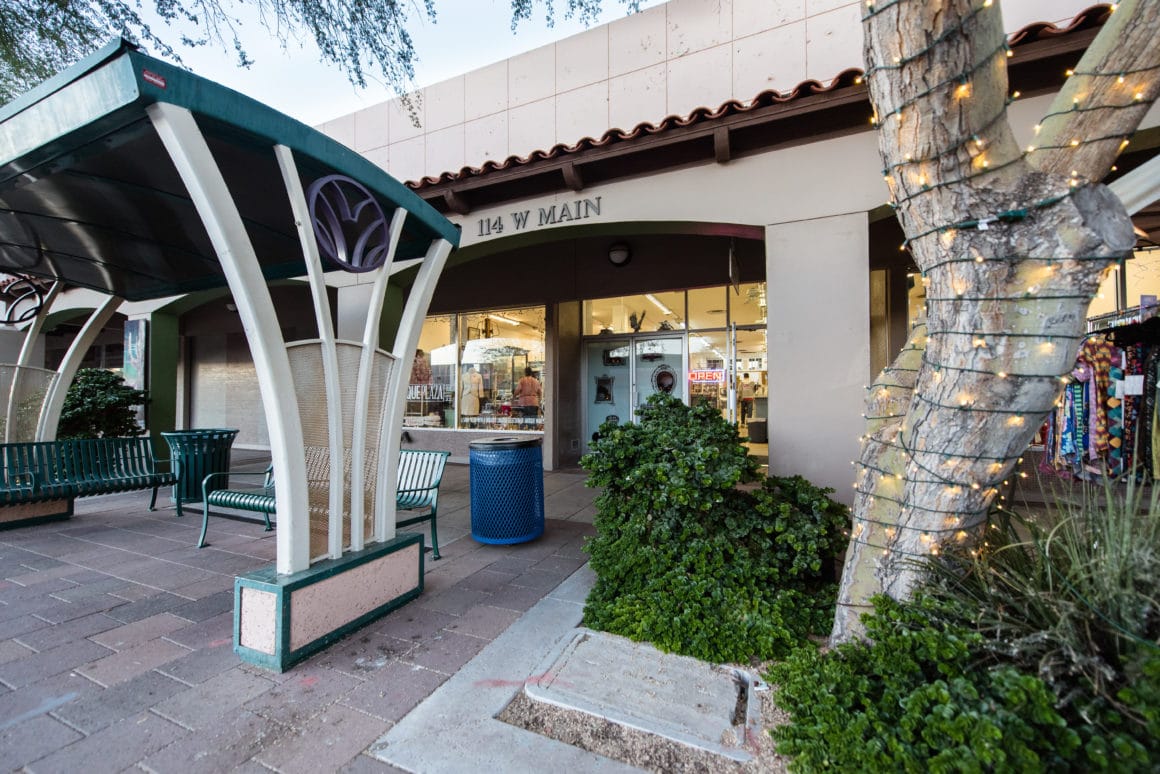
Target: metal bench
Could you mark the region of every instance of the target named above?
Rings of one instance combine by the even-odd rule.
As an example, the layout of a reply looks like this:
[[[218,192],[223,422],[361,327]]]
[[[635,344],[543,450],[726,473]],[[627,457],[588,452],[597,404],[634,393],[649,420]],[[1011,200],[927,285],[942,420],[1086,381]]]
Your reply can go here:
[[[433,559],[440,559],[437,535],[437,523],[438,491],[449,452],[441,451],[403,450],[400,454],[396,500],[396,509],[413,511],[430,508],[428,513],[396,521],[396,526],[402,527],[430,520]]]
[[[396,521],[396,526],[403,527],[429,520],[431,524],[431,539],[434,560],[440,558],[437,536],[437,523],[438,491],[449,452],[439,451],[405,450],[400,452],[396,506],[398,511],[430,510],[426,513]],[[210,506],[263,513],[267,531],[272,529],[269,516],[275,512],[275,485],[271,466],[264,474],[218,473],[207,475],[203,481],[203,523],[198,547],[204,547],[208,524]],[[217,489],[210,492],[208,486],[216,476],[264,476],[261,488],[247,489]]]
[[[154,455],[152,441],[148,436],[9,443],[0,444],[0,506],[17,506],[63,500],[68,500],[66,511],[51,514],[39,513],[26,521],[35,521],[70,517],[73,510],[72,500],[77,497],[146,489],[153,489],[148,510],[155,510],[158,488],[177,484],[177,474],[157,469],[168,460],[158,460]],[[22,525],[25,520],[5,520],[0,526]]]
[[[245,473],[235,472],[211,473],[204,477],[202,483],[203,522],[197,548],[204,547],[208,527],[209,509],[211,505],[245,511],[262,513],[265,521],[265,531],[273,530],[269,515],[275,512],[275,492],[273,476],[273,468],[271,464],[263,473]],[[217,478],[224,477],[228,480],[231,477],[243,478],[262,476],[262,487],[248,490],[212,489],[210,484]]]

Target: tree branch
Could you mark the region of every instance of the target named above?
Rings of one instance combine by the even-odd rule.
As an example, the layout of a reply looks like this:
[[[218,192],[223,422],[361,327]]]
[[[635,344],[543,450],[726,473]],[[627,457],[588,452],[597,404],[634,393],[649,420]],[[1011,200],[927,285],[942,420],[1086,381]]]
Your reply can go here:
[[[1118,4],[1051,105],[1039,126],[1035,142],[1028,154],[1030,164],[1040,171],[1083,180],[1098,181],[1103,179],[1148,110],[1160,94],[1160,46],[1156,41],[1156,31],[1160,26],[1160,3],[1155,0],[1128,0]]]

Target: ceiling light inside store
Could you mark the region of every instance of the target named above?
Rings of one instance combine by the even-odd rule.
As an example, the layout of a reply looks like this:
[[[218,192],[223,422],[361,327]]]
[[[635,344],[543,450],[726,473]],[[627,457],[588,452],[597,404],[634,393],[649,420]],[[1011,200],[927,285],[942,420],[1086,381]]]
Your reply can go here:
[[[488,318],[500,322],[513,326],[519,326],[521,322],[505,316],[496,314],[487,314]]]
[[[666,315],[672,316],[674,313],[654,295],[649,293],[644,296],[657,307],[660,311]]]

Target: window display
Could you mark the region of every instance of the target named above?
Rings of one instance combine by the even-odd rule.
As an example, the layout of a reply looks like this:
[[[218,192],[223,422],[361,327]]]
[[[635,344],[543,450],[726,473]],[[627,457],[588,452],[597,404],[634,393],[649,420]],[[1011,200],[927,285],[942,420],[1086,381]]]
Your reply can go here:
[[[543,430],[543,379],[546,319],[544,306],[459,314],[459,364],[462,383],[471,389],[463,395],[458,426],[462,429],[508,429]]]
[[[425,320],[416,352],[410,365],[411,370],[408,386],[404,425],[411,427],[455,427],[455,399],[457,384],[455,368],[455,328],[453,315],[431,316]]]

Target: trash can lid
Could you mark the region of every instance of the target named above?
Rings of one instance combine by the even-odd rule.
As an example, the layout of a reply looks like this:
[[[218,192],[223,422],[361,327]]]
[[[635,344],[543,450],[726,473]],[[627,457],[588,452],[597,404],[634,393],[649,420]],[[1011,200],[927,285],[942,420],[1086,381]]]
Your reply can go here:
[[[525,438],[519,437],[499,437],[497,438],[473,441],[468,444],[470,449],[490,450],[513,449],[539,446],[542,444],[542,438],[538,437]]]

